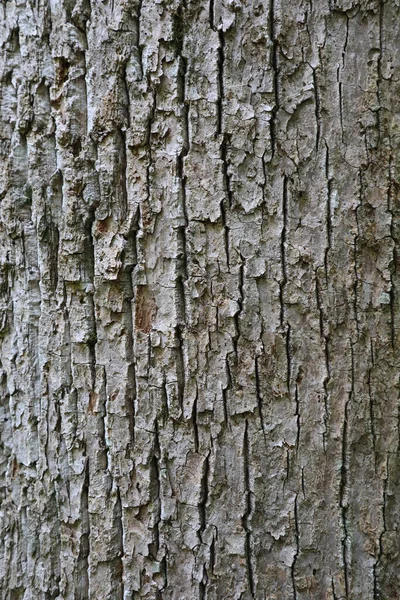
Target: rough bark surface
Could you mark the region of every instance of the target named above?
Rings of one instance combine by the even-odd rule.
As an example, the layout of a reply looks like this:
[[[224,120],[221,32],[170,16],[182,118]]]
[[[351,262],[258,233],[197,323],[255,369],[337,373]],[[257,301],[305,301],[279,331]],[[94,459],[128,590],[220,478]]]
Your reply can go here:
[[[400,597],[399,257],[400,233],[400,8],[397,0],[2,0],[0,7],[0,346],[0,599],[209,600],[394,600]]]

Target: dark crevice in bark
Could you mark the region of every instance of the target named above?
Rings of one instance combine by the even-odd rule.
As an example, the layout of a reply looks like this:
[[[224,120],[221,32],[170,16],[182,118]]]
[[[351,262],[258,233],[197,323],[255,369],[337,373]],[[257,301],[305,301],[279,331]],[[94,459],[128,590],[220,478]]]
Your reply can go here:
[[[354,282],[353,286],[354,294],[354,312],[357,335],[358,339],[360,335],[360,331],[359,304],[359,290],[360,280],[358,262],[358,244],[360,237],[359,218],[358,214],[360,206],[362,205],[363,185],[362,178],[362,174],[360,170],[359,175],[359,193],[360,201],[355,210],[355,214],[357,230],[357,233],[354,237],[353,249],[354,273]]]
[[[270,0],[269,9],[269,36],[272,44],[271,55],[271,65],[273,73],[273,82],[274,106],[271,115],[270,125],[271,143],[271,160],[273,159],[276,151],[276,119],[279,106],[279,74],[278,57],[279,45],[275,33],[275,0]]]
[[[340,80],[340,66],[338,66],[337,69],[337,79],[338,83],[339,99],[339,109],[340,121],[341,137],[342,145],[344,142],[344,137],[343,116],[343,85],[341,81]]]
[[[161,590],[160,591],[160,596],[162,599],[162,591],[168,587],[168,550],[165,550],[165,556],[161,559],[160,564],[160,572],[162,575],[164,580],[164,584]]]
[[[324,255],[324,262],[326,282],[328,283],[328,263],[329,255],[332,245],[332,179],[330,173],[329,150],[329,146],[325,140],[326,150],[325,171],[325,175],[327,183],[327,195],[326,218],[326,223],[327,245]]]
[[[345,17],[346,21],[346,32],[345,37],[342,54],[342,69],[344,69],[346,65],[346,55],[348,43],[349,33],[349,24],[350,18],[346,13]]]
[[[93,393],[96,385],[96,361],[97,363],[96,355],[97,333],[97,327],[95,306],[94,301],[93,294],[89,292],[88,297],[88,301],[90,313],[90,330],[89,339],[87,340],[87,344],[89,355],[89,359],[91,375],[92,389]]]
[[[137,234],[139,215],[139,210],[137,210],[130,230],[125,237],[125,247],[122,255],[123,271],[126,277],[125,288],[124,309],[124,321],[126,329],[126,336],[127,340],[126,349],[126,359],[128,363],[127,371],[126,398],[126,409],[129,420],[129,426],[131,445],[133,449],[135,442],[135,406],[137,395],[137,382],[135,366],[134,345],[134,323],[132,309],[132,302],[134,298],[134,294],[132,278],[132,272],[138,263],[137,254]]]
[[[140,80],[143,80],[144,76],[143,59],[143,45],[140,40],[141,34],[141,26],[142,10],[143,0],[138,0],[137,5],[136,20],[137,18],[137,42],[138,56],[138,60],[140,67]]]
[[[233,380],[231,368],[230,361],[231,356],[229,354],[225,362],[226,366],[227,384],[225,388],[222,388],[222,396],[223,404],[224,420],[225,426],[230,427],[228,404],[228,392],[232,390],[234,386],[233,385]]]
[[[292,366],[291,343],[291,327],[288,323],[287,326],[285,337],[286,361],[287,368],[286,373],[286,384],[289,397],[291,392],[291,382]]]
[[[243,310],[244,294],[244,258],[240,254],[241,262],[239,267],[238,280],[238,292],[239,292],[237,301],[239,309],[234,316],[235,330],[235,334],[232,339],[234,348],[234,352],[237,360],[238,356],[238,341],[240,337],[241,333],[240,328],[240,321]]]
[[[245,547],[246,559],[247,575],[250,593],[252,598],[254,598],[255,589],[254,584],[254,573],[252,551],[252,534],[249,522],[251,516],[252,510],[250,480],[250,455],[248,435],[248,422],[246,418],[245,425],[243,448],[244,470],[245,502],[245,512],[242,518],[242,522],[245,533]]]
[[[229,162],[227,156],[230,139],[230,135],[224,132],[221,147],[221,155],[222,165],[224,184],[227,200],[227,204],[229,209],[231,209],[233,205],[233,194],[231,188],[231,177],[229,173]]]
[[[201,542],[203,542],[202,537],[206,529],[207,525],[207,506],[209,491],[209,460],[210,452],[204,459],[201,479],[200,484],[199,514],[200,524],[199,537]]]
[[[89,459],[86,458],[85,463],[84,480],[82,486],[80,505],[81,527],[81,533],[79,545],[79,552],[77,562],[77,566],[75,584],[76,596],[77,600],[89,600],[89,563],[88,559],[90,551],[90,520],[88,506],[89,478]]]
[[[161,413],[162,421],[163,426],[166,422],[167,422],[169,418],[169,414],[168,397],[166,385],[166,379],[164,374],[161,393],[162,397]]]
[[[177,386],[178,396],[181,413],[183,416],[183,410],[184,396],[186,381],[186,376],[184,358],[184,339],[182,333],[182,327],[178,326],[175,329],[175,333],[178,344],[175,350],[175,362],[176,368]]]
[[[233,202],[233,197],[231,187],[231,180],[229,172],[228,151],[228,147],[230,138],[228,133],[223,132],[223,113],[224,91],[225,38],[222,30],[218,30],[219,44],[217,61],[218,75],[217,123],[216,132],[217,136],[222,135],[222,139],[220,147],[220,155],[222,163],[222,169],[223,179],[226,196],[226,202],[221,200],[220,207],[222,225],[224,229],[224,236],[225,250],[228,269],[230,268],[230,252],[229,241],[230,229],[227,223],[227,219],[226,210],[232,208]]]
[[[122,559],[124,555],[124,537],[122,515],[122,506],[119,486],[117,486],[116,495],[116,500],[113,512],[113,530],[115,538],[115,543],[116,555],[113,561],[113,570],[112,574],[113,584],[113,593],[115,594],[116,600],[124,600],[124,582],[123,563]]]
[[[296,549],[291,566],[291,575],[293,590],[293,600],[297,600],[298,596],[297,594],[296,581],[296,565],[299,554],[300,548],[300,535],[298,513],[298,495],[296,494],[294,502],[294,513],[295,535]]]
[[[216,29],[214,21],[214,0],[209,0],[209,21],[211,29],[215,30]]]
[[[280,245],[282,273],[279,287],[280,289],[279,293],[280,303],[280,324],[283,329],[284,326],[285,307],[284,298],[284,289],[287,282],[286,255],[287,230],[288,226],[288,195],[287,186],[288,182],[286,176],[284,176],[283,183],[282,212],[282,218],[281,241]]]
[[[215,568],[215,553],[216,555],[215,548],[215,537],[213,534],[213,536],[210,547],[210,570],[212,574],[214,574]]]
[[[154,561],[157,560],[157,556],[160,548],[160,539],[159,526],[161,522],[161,484],[159,463],[161,454],[159,436],[159,427],[157,418],[154,423],[154,431],[153,454],[150,465],[150,490],[151,498],[154,508],[154,522],[152,534],[152,542],[149,546],[149,551]]]
[[[371,431],[372,441],[372,445],[375,463],[375,472],[377,472],[377,439],[375,427],[375,410],[373,394],[371,380],[371,374],[374,367],[374,356],[373,341],[371,338],[370,343],[370,351],[371,363],[368,369],[367,381],[369,402],[369,414]]]
[[[218,76],[217,85],[218,89],[217,110],[217,124],[216,131],[217,135],[222,134],[223,118],[224,85],[224,77],[225,55],[225,42],[224,33],[221,28],[218,33],[219,44],[217,58],[217,67],[218,71],[217,78]]]
[[[333,597],[333,600],[340,600],[338,596],[336,594],[334,582],[333,577],[331,580],[331,589]]]
[[[226,388],[222,388],[222,396],[223,406],[224,420],[225,424],[228,424],[229,420],[228,407],[228,390],[232,388],[231,379],[230,368],[227,360],[227,369],[229,381],[228,385]],[[400,414],[400,408],[399,410],[399,416]]]
[[[178,74],[178,90],[179,98],[182,108],[182,116],[183,142],[182,147],[177,157],[177,176],[180,180],[181,184],[181,197],[184,225],[178,228],[177,237],[178,235],[178,254],[179,264],[178,269],[179,273],[177,282],[178,296],[181,300],[181,326],[184,327],[186,323],[186,301],[185,290],[183,282],[187,280],[188,276],[187,261],[187,248],[186,229],[189,223],[186,204],[186,176],[184,173],[184,158],[188,155],[190,147],[189,130],[189,107],[186,101],[186,92],[187,60],[181,54],[179,55],[180,63]]]
[[[205,581],[200,581],[199,584],[199,594],[198,596],[199,600],[206,600],[207,596],[206,585],[204,582]],[[205,570],[206,572],[206,569]],[[203,576],[204,578],[204,575]]]
[[[127,62],[124,62],[122,66],[122,72],[121,77],[122,81],[123,93],[125,100],[124,104],[127,121],[126,127],[129,129],[131,125],[131,101],[130,97],[128,81],[127,76]],[[123,129],[121,132],[124,136],[125,148],[126,146],[126,133]]]
[[[344,411],[344,417],[342,431],[341,473],[339,492],[339,503],[341,510],[342,527],[343,531],[342,544],[343,570],[346,598],[349,598],[350,589],[349,588],[349,548],[350,538],[347,513],[348,509],[347,495],[348,483],[349,461],[348,435],[349,407],[350,402],[355,400],[354,396],[355,390],[354,383],[355,370],[353,345],[350,341],[351,357],[351,390],[345,404]]]
[[[381,583],[378,570],[379,571],[382,566],[382,558],[385,554],[383,544],[383,538],[387,530],[387,522],[386,518],[387,502],[388,489],[389,471],[389,455],[387,455],[386,462],[386,476],[384,479],[382,501],[382,529],[379,538],[377,558],[373,566],[373,575],[374,579],[373,584],[373,596],[374,600],[382,600]]]
[[[286,448],[286,457],[285,466],[286,468],[285,472],[285,476],[283,484],[283,490],[285,490],[285,488],[286,484],[289,479],[290,475],[290,470],[291,466],[290,461],[290,453],[288,448]]]
[[[107,374],[104,365],[102,368],[102,384],[100,392],[99,405],[99,429],[98,433],[99,437],[99,444],[102,451],[102,457],[103,461],[102,468],[105,470],[109,470],[110,462],[110,450],[107,443],[107,403],[108,399],[107,382]]]
[[[156,90],[154,88],[152,96],[152,102],[149,111],[147,123],[146,144],[147,149],[148,159],[146,170],[146,198],[145,202],[149,203],[151,196],[151,170],[153,165],[152,150],[152,137],[151,126],[153,122],[155,117],[157,100]],[[144,221],[142,213],[142,223]]]
[[[118,163],[116,166],[116,170],[120,180],[116,182],[116,187],[120,189],[121,194],[120,199],[120,218],[122,223],[126,219],[128,212],[128,194],[127,171],[127,150],[126,131],[120,130],[116,135],[116,147],[118,150]]]
[[[383,46],[383,23],[384,3],[382,0],[378,0],[379,4],[379,54],[377,60],[377,102],[378,106],[376,112],[377,123],[378,143],[380,142],[381,134],[381,113],[382,109],[381,90],[381,86],[383,79],[382,68]]]
[[[221,220],[223,229],[224,241],[224,246],[226,258],[227,266],[229,270],[230,267],[230,249],[229,244],[230,228],[227,224],[226,214],[224,202],[222,200],[220,204]]]
[[[325,325],[324,312],[321,300],[320,281],[318,275],[319,268],[317,268],[315,272],[316,290],[316,299],[319,316],[319,326],[321,339],[323,340],[326,376],[325,376],[323,381],[324,395],[324,421],[325,429],[323,433],[323,445],[325,452],[328,432],[329,414],[329,384],[331,380],[330,363],[329,337],[325,332]]]
[[[297,424],[296,441],[295,447],[296,453],[297,454],[299,449],[300,439],[300,428],[301,424],[300,411],[300,404],[298,392],[298,386],[296,382],[295,391],[295,415]]]
[[[187,66],[187,62],[186,58],[179,54],[179,58],[180,62],[178,74],[178,92],[179,98],[182,108],[182,116],[183,142],[182,147],[177,157],[177,177],[179,178],[181,186],[181,197],[184,225],[178,228],[177,234],[178,252],[177,256],[178,260],[178,275],[176,285],[178,300],[178,319],[182,330],[185,326],[186,322],[186,299],[184,283],[188,278],[187,261],[187,250],[186,229],[188,225],[188,220],[186,204],[186,177],[184,174],[184,159],[188,154],[190,146],[189,133],[189,110],[185,97]]]
[[[395,281],[397,273],[398,260],[397,239],[395,231],[395,225],[396,221],[393,209],[393,203],[394,195],[392,169],[393,171],[393,162],[392,149],[389,157],[388,172],[387,206],[388,211],[390,215],[390,236],[393,241],[393,265],[391,269],[389,265],[390,279],[390,288],[389,292],[390,304],[390,312],[391,346],[394,351],[396,348],[395,316],[396,296],[396,290]]]
[[[342,443],[342,463],[341,472],[340,495],[340,505],[342,513],[342,525],[343,529],[342,550],[343,563],[346,598],[349,598],[349,579],[348,572],[349,568],[348,563],[348,544],[349,538],[347,514],[348,507],[345,503],[345,497],[347,482],[347,426],[348,404],[347,400],[345,408],[345,418],[343,426]]]
[[[319,92],[317,73],[317,68],[312,68],[313,83],[314,91],[315,116],[317,125],[316,140],[316,149],[318,152],[321,135],[321,102]]]
[[[198,453],[199,451],[199,434],[197,416],[197,407],[198,393],[196,389],[196,396],[194,401],[193,404],[191,420],[193,425],[194,447],[195,452]]]
[[[256,391],[258,411],[261,427],[263,434],[265,442],[266,440],[266,435],[264,419],[263,408],[263,396],[261,388],[260,380],[259,363],[259,358],[255,356],[255,369],[254,367],[255,377]]]

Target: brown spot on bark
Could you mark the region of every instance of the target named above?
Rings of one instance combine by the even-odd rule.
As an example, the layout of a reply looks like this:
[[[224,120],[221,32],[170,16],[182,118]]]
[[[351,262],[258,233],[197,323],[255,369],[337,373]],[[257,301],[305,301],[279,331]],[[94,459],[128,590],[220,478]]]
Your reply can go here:
[[[147,201],[141,204],[142,224],[142,225],[144,229],[148,228],[151,224],[153,219],[153,216],[151,210]]]
[[[97,225],[97,229],[100,234],[106,233],[109,229],[111,221],[110,217],[105,218],[107,219],[99,220]]]
[[[89,395],[89,398],[88,411],[93,414],[94,412],[97,400],[97,394],[93,391],[91,391]]]
[[[13,459],[12,466],[12,477],[14,478],[17,473],[18,473],[19,469],[19,465],[17,460],[15,456]]]
[[[148,287],[143,285],[137,287],[136,294],[135,328],[147,334],[151,331],[156,314],[156,306],[155,301]]]
[[[110,396],[110,401],[114,401],[117,397],[119,393],[119,390],[117,390],[113,392]]]

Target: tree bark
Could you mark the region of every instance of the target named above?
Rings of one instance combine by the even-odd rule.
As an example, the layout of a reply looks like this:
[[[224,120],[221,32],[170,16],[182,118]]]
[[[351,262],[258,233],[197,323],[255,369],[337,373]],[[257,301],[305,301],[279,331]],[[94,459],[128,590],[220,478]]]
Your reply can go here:
[[[0,598],[6,600],[169,600],[397,600],[400,596],[399,238],[400,234],[400,8],[397,0],[2,0],[0,7],[0,390]]]

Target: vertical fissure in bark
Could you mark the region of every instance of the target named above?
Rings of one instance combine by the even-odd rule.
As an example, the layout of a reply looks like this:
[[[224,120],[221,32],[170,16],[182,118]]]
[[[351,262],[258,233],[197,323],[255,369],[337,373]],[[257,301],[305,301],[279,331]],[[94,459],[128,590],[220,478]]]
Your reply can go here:
[[[222,170],[226,199],[221,201],[220,205],[221,219],[224,232],[224,240],[226,257],[228,269],[230,268],[230,228],[228,224],[226,210],[232,208],[233,204],[233,196],[231,188],[231,184],[229,170],[228,154],[229,134],[223,130],[223,114],[224,92],[224,77],[225,55],[225,37],[222,29],[218,29],[218,34],[219,44],[217,58],[217,86],[218,90],[217,107],[217,121],[216,132],[217,136],[222,136],[220,147],[220,156],[222,164]]]
[[[353,286],[354,296],[354,312],[357,336],[359,339],[360,331],[359,302],[359,293],[360,281],[358,263],[358,245],[360,237],[359,214],[359,210],[362,204],[363,187],[362,174],[359,170],[359,203],[355,209],[355,213],[357,232],[354,237],[353,248],[353,260],[354,282]]]
[[[113,512],[113,530],[115,537],[115,549],[116,555],[113,563],[113,592],[115,595],[116,600],[124,600],[124,572],[123,568],[124,546],[124,535],[122,515],[122,504],[119,486],[117,484],[116,489],[116,499]]]
[[[327,245],[325,249],[324,256],[324,261],[325,275],[326,281],[328,284],[328,266],[329,254],[331,250],[332,246],[332,182],[332,178],[330,173],[329,146],[325,140],[326,151],[325,170],[325,176],[327,184],[327,194],[326,217],[326,225]]]
[[[218,35],[219,45],[217,52],[217,88],[218,92],[217,105],[216,107],[217,111],[217,121],[216,134],[221,135],[223,131],[223,112],[224,90],[224,75],[225,53],[225,40],[224,33],[222,29],[217,30]]]
[[[135,366],[134,345],[134,323],[132,307],[132,303],[134,296],[132,277],[132,272],[137,264],[137,240],[136,231],[139,214],[138,210],[134,221],[133,228],[126,237],[126,247],[129,251],[129,260],[125,254],[123,262],[126,281],[125,286],[124,313],[124,322],[126,329],[126,345],[127,377],[126,410],[129,420],[129,433],[131,448],[133,449],[135,445],[135,418],[137,393],[137,379]]]
[[[140,70],[139,80],[142,81],[144,77],[143,54],[143,46],[141,43],[141,26],[142,12],[143,0],[137,0],[136,22],[137,32],[137,43],[138,59]]]
[[[224,201],[221,201],[220,206],[221,219],[223,230],[224,243],[224,247],[226,259],[228,270],[230,269],[230,244],[229,240],[230,232],[230,228],[227,223],[227,219],[226,214],[225,205]]]
[[[183,416],[183,409],[184,397],[186,381],[186,376],[184,356],[184,339],[183,334],[182,327],[178,325],[175,329],[175,334],[177,341],[177,346],[175,349],[175,360],[177,383],[179,404],[181,413]]]
[[[291,384],[292,366],[291,343],[291,331],[292,329],[290,324],[288,323],[286,328],[285,339],[286,361],[287,368],[286,373],[286,385],[289,398],[291,394]]]
[[[316,132],[316,152],[319,148],[320,139],[321,135],[321,103],[318,84],[317,72],[317,68],[312,68],[312,72],[314,93],[315,116],[317,125]]]
[[[107,411],[108,397],[107,374],[106,368],[102,365],[101,369],[102,375],[102,383],[99,401],[99,430],[100,446],[102,451],[104,464],[103,465],[103,469],[108,471],[111,475],[110,464],[110,449],[107,440],[107,426],[108,418]]]
[[[329,337],[325,332],[325,323],[324,312],[321,297],[321,291],[320,289],[321,285],[318,273],[321,267],[317,267],[315,271],[316,300],[319,317],[319,321],[320,337],[323,342],[326,375],[323,380],[324,398],[324,422],[323,443],[324,451],[326,451],[326,447],[328,431],[329,415],[329,384],[331,379],[330,366],[329,343]]]
[[[393,162],[392,147],[390,147],[390,152],[388,164],[388,177],[387,200],[387,208],[390,215],[390,236],[393,242],[393,259],[391,268],[389,268],[390,278],[390,288],[389,292],[390,306],[390,317],[391,339],[391,346],[394,351],[396,347],[395,317],[396,295],[396,290],[395,283],[397,272],[398,261],[397,238],[395,227],[395,217],[393,209]]]
[[[347,599],[349,596],[349,578],[348,555],[348,545],[349,537],[347,515],[347,501],[345,498],[347,483],[347,439],[348,435],[347,431],[348,425],[348,405],[349,401],[346,401],[342,437],[342,464],[341,471],[340,494],[340,502],[343,532],[342,545],[343,568],[344,572],[344,579],[346,595]]]
[[[235,330],[235,335],[233,338],[233,343],[236,360],[238,359],[238,341],[240,337],[241,333],[240,328],[240,321],[243,309],[244,297],[244,260],[243,256],[239,253],[240,258],[241,262],[239,266],[238,279],[238,297],[237,301],[238,305],[238,309],[234,316]]]
[[[374,457],[375,467],[375,472],[377,472],[377,438],[375,426],[375,410],[373,394],[372,388],[371,375],[374,368],[374,354],[373,341],[374,340],[370,339],[370,360],[371,358],[370,366],[367,373],[367,380],[369,403],[369,413],[371,433],[372,441],[372,445]]]
[[[376,111],[377,125],[378,142],[380,141],[381,133],[381,116],[382,108],[381,89],[381,85],[383,80],[382,69],[383,47],[383,26],[384,8],[384,4],[383,0],[378,0],[379,4],[379,54],[377,60],[377,89],[376,93],[378,106]]]
[[[273,74],[273,82],[274,104],[271,114],[270,126],[271,144],[271,160],[273,159],[276,151],[276,118],[279,107],[279,73],[278,56],[279,46],[275,31],[275,0],[270,0],[269,5],[269,14],[268,18],[269,24],[269,37],[272,45],[271,54],[271,66]]]
[[[373,568],[373,596],[374,600],[381,600],[382,596],[381,591],[381,586],[379,570],[381,566],[382,558],[384,555],[383,538],[387,531],[387,521],[386,517],[387,501],[387,492],[389,476],[389,455],[386,456],[386,472],[383,485],[381,510],[382,512],[382,528],[378,542],[378,552]]]
[[[182,55],[183,41],[183,37],[181,32],[182,41],[179,50],[178,91],[182,114],[182,120],[183,142],[177,157],[177,175],[180,180],[181,188],[181,196],[182,210],[184,222],[178,229],[177,233],[179,266],[178,267],[178,275],[176,285],[180,307],[180,318],[181,335],[186,322],[186,297],[184,283],[188,277],[187,252],[187,244],[186,231],[189,222],[188,219],[186,201],[186,184],[187,178],[184,172],[184,161],[190,150],[189,121],[189,105],[186,100],[186,95],[187,59]]]
[[[77,562],[76,580],[77,600],[89,600],[89,565],[90,543],[90,521],[88,500],[89,484],[89,458],[86,456],[85,463],[84,480],[82,486],[80,505],[81,533],[79,545],[79,552]]]
[[[161,453],[159,435],[159,426],[157,418],[154,423],[154,430],[153,453],[150,466],[151,497],[154,505],[154,522],[152,534],[152,542],[149,548],[153,560],[157,560],[157,556],[160,549],[160,533],[159,529],[161,521],[162,502],[161,495],[161,482],[159,461],[161,457]]]
[[[128,212],[128,191],[127,168],[127,138],[125,129],[122,129],[116,133],[116,137],[115,144],[119,151],[118,153],[119,169],[119,180],[116,181],[116,186],[121,190],[120,203],[120,216],[121,222],[126,219]],[[130,112],[129,101],[126,112],[127,116],[128,114],[127,120],[128,124],[130,120]],[[129,99],[129,93],[127,88],[127,94]]]
[[[261,427],[263,434],[265,442],[266,442],[266,435],[264,419],[263,408],[263,397],[261,389],[260,381],[259,362],[259,358],[255,356],[254,365],[255,380],[256,386],[256,391],[258,411],[260,422]]]
[[[248,434],[248,420],[246,419],[245,424],[243,446],[244,474],[245,502],[245,511],[242,518],[243,527],[245,531],[245,548],[246,560],[247,574],[249,589],[252,598],[254,598],[255,589],[254,586],[254,574],[252,550],[252,535],[250,523],[249,523],[252,511],[252,504],[251,497],[252,493],[250,483],[250,454]]]
[[[196,393],[192,409],[191,421],[193,425],[194,448],[194,450],[197,454],[199,451],[199,427],[197,417],[197,415],[198,391],[196,387]]]
[[[353,343],[350,339],[351,365],[351,388],[344,406],[344,416],[342,432],[341,473],[339,495],[339,504],[341,508],[342,526],[343,530],[342,545],[343,569],[346,598],[348,598],[350,593],[349,580],[349,554],[350,534],[347,514],[348,510],[348,503],[347,499],[348,483],[349,456],[348,441],[349,408],[350,402],[355,400],[355,374],[354,351]]]
[[[282,210],[282,224],[280,244],[281,258],[281,268],[282,272],[279,286],[280,312],[280,323],[282,329],[284,327],[285,313],[284,291],[287,281],[286,252],[288,217],[288,189],[287,191],[288,180],[286,176],[284,176],[283,181]]]
[[[227,384],[226,387],[222,387],[222,398],[223,404],[224,422],[226,426],[229,424],[228,400],[228,391],[232,389],[232,376],[228,358],[226,361]]]
[[[338,84],[339,100],[339,109],[340,121],[341,139],[343,145],[344,143],[344,132],[343,111],[343,84],[340,79],[340,66],[338,66],[337,69],[337,80]]]
[[[298,386],[296,382],[295,389],[295,414],[297,426],[296,439],[295,448],[296,454],[298,453],[300,441],[300,428],[301,424],[300,407],[299,395],[298,390]]]
[[[209,0],[209,22],[211,29],[215,30],[216,29],[214,21],[214,0]]]
[[[200,541],[204,544],[203,535],[207,526],[207,506],[209,491],[209,471],[210,451],[205,457],[203,463],[202,474],[200,484],[199,514],[200,520],[200,529],[199,533]]]
[[[295,552],[291,566],[291,575],[293,590],[293,600],[297,600],[298,596],[297,594],[296,577],[296,564],[298,559],[300,548],[300,534],[298,514],[298,494],[296,494],[294,501],[294,513],[295,535],[295,540],[296,548]]]

